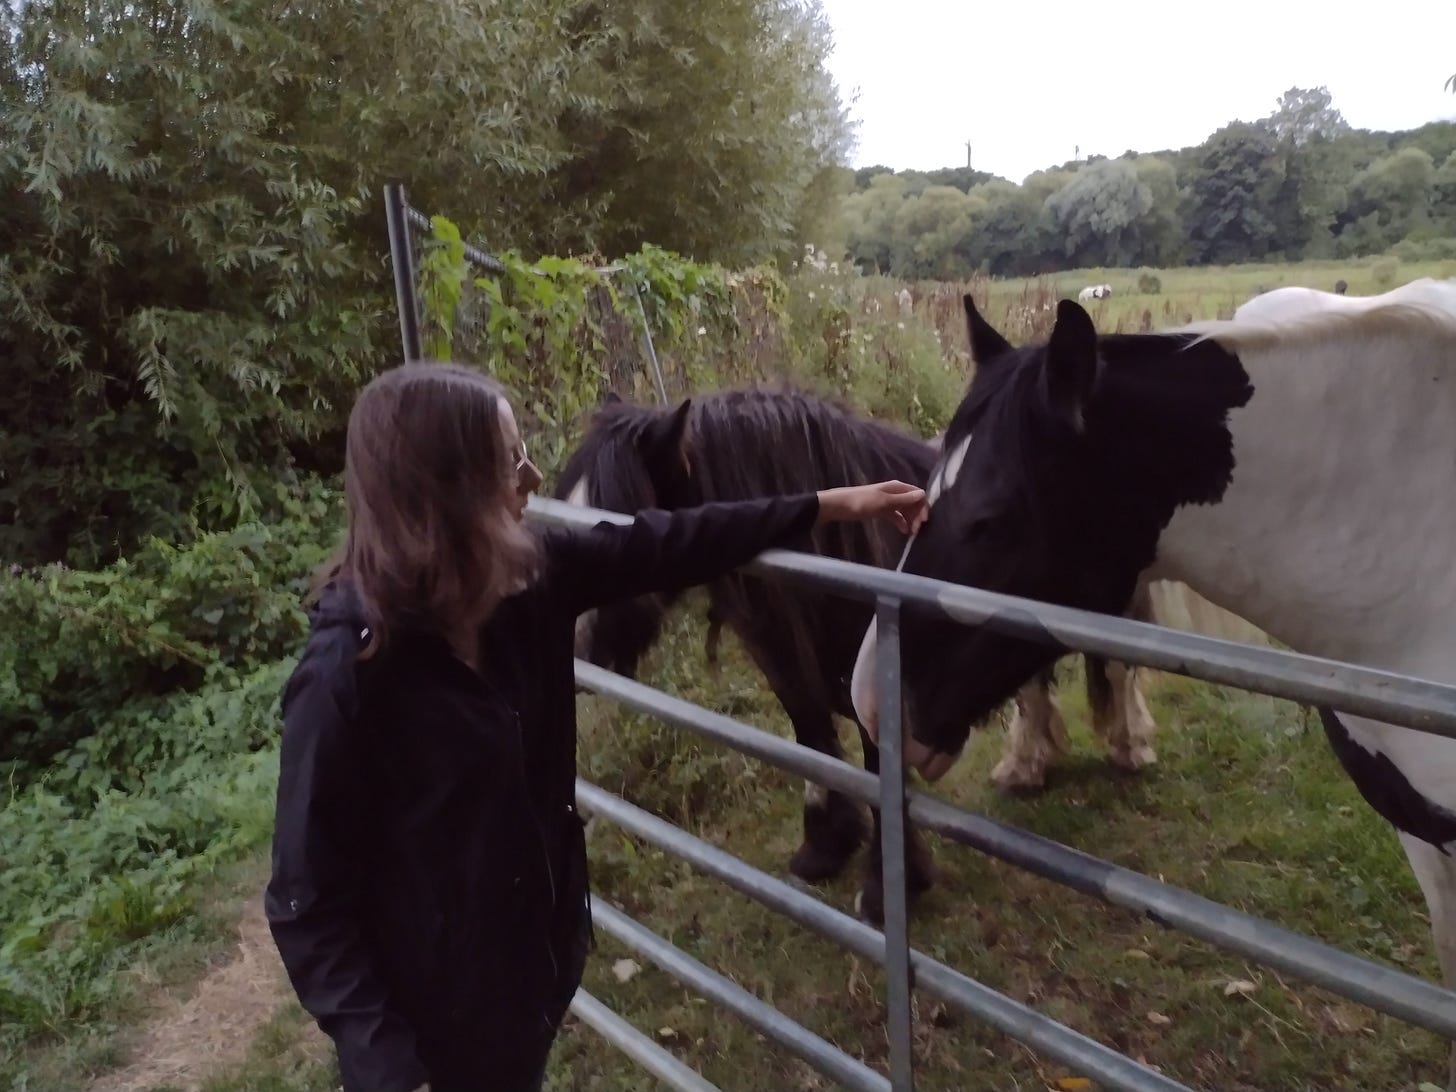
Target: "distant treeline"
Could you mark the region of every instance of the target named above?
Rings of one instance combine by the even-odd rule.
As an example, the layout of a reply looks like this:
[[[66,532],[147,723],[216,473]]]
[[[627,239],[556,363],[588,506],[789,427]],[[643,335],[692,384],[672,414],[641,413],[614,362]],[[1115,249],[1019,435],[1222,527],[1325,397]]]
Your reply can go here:
[[[878,165],[857,170],[841,208],[847,253],[864,269],[906,278],[960,278],[974,272],[1019,277],[1075,268],[1197,265],[1360,256],[1393,250],[1411,259],[1456,256],[1456,122],[1436,122],[1404,133],[1351,129],[1325,90],[1292,88],[1270,115],[1254,122],[1232,121],[1198,146],[1152,153],[1127,152],[1115,159],[1096,156],[1034,173],[1020,185],[969,167],[899,172]]]

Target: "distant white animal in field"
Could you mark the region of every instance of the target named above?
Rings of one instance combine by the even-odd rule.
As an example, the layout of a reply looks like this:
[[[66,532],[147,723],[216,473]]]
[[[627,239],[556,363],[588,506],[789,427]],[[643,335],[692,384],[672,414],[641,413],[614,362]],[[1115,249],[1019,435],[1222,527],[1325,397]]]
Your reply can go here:
[[[910,291],[907,287],[901,289],[897,296],[899,308],[902,314],[909,314],[913,306],[913,298]]]
[[[1094,299],[1106,299],[1112,296],[1112,287],[1108,284],[1102,284],[1084,287],[1078,294],[1078,301],[1084,301]]]

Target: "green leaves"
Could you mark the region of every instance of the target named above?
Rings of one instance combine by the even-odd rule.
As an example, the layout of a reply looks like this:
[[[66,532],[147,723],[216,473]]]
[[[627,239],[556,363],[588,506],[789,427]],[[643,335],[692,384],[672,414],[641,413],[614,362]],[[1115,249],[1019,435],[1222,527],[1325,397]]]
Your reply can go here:
[[[640,349],[645,322],[673,392],[694,388],[706,383],[725,384],[750,373],[735,355],[735,343],[754,327],[777,327],[787,289],[777,274],[765,267],[732,274],[717,266],[692,262],[661,248],[648,245],[609,268],[573,258],[546,256],[529,262],[512,250],[499,255],[504,272],[483,274],[467,265],[460,231],[452,221],[437,215],[420,264],[421,296],[430,357],[476,363],[492,373],[515,393],[540,466],[549,478],[565,456],[578,423],[609,388],[628,389],[640,382],[644,398],[656,397],[647,383],[649,365]]]
[[[14,197],[0,206],[0,508],[0,558],[104,563],[149,530],[172,534],[182,521],[264,510],[268,483],[293,481],[300,454],[318,470],[338,470],[343,417],[361,380],[398,361],[379,195],[385,180],[403,179],[416,206],[447,213],[493,247],[528,253],[631,253],[649,241],[704,259],[741,264],[791,252],[831,209],[822,174],[842,157],[849,131],[835,90],[820,68],[830,43],[817,6],[789,0],[731,0],[697,12],[667,0],[607,8],[590,0],[519,0],[506,16],[491,0],[423,0],[403,7],[377,0],[281,6],[263,0],[33,1],[0,7],[0,190]],[[424,256],[432,316],[451,316],[472,287],[454,279],[459,242]],[[562,328],[531,334],[504,316],[495,325],[516,360],[566,336]],[[558,301],[519,284],[506,305],[557,313]],[[435,356],[455,337],[442,317],[425,332]],[[571,267],[546,262],[546,286],[564,285]]]

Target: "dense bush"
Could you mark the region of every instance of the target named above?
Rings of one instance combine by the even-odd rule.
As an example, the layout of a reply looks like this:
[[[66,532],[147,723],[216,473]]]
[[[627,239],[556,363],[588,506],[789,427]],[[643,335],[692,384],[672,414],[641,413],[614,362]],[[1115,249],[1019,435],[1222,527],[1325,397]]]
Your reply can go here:
[[[341,417],[361,379],[397,359],[381,192],[385,180],[402,177],[420,207],[450,212],[494,244],[528,253],[629,252],[650,241],[700,258],[743,264],[789,253],[827,217],[850,127],[822,64],[830,43],[815,0],[729,0],[692,12],[671,0],[612,7],[578,0],[525,0],[504,14],[487,0],[419,0],[405,8],[376,0],[280,5],[263,0],[27,0],[0,5],[0,332],[0,561],[107,563],[152,534],[176,541],[195,519],[206,530],[285,516],[287,490],[308,473],[337,471]]]
[[[243,523],[231,531],[204,533],[183,547],[153,540],[136,554],[97,571],[71,570],[58,565],[0,573],[0,615],[7,619],[5,639],[0,641],[0,762],[18,763],[22,771],[41,768],[61,748],[92,733],[119,708],[183,691],[279,660],[296,646],[306,629],[300,599],[309,570],[321,560],[338,533],[340,513],[337,497],[319,486],[292,501],[293,518],[280,524]]]

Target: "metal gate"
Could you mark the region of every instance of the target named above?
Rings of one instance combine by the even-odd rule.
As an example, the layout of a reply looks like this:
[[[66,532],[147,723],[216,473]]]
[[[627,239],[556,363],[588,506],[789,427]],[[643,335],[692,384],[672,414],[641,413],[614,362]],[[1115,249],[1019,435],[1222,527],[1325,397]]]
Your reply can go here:
[[[914,1088],[910,1002],[912,988],[927,992],[1108,1089],[1136,1092],[1186,1092],[1189,1088],[909,947],[906,912],[904,833],[906,820],[1020,868],[1426,1029],[1456,1040],[1456,993],[1416,976],[1370,961],[1120,866],[905,787],[901,756],[899,618],[905,604],[948,620],[1215,683],[1456,738],[1456,687],[1342,663],[1041,603],[819,556],[770,550],[743,570],[874,603],[878,625],[881,775],[876,777],[850,764],[578,660],[579,685],[881,809],[885,926],[883,933],[584,780],[577,781],[579,807],[680,858],[763,904],[886,968],[890,1076],[874,1071],[602,900],[593,898],[593,922],[601,929],[847,1089],[906,1092]],[[715,1087],[582,990],[572,1004],[578,1017],[672,1088],[699,1092]],[[398,211],[391,203],[391,236],[406,358],[418,357],[418,332],[410,343],[407,316],[417,316],[408,248],[409,211],[400,194]],[[527,511],[535,521],[579,527],[632,521],[626,516],[533,496]]]

